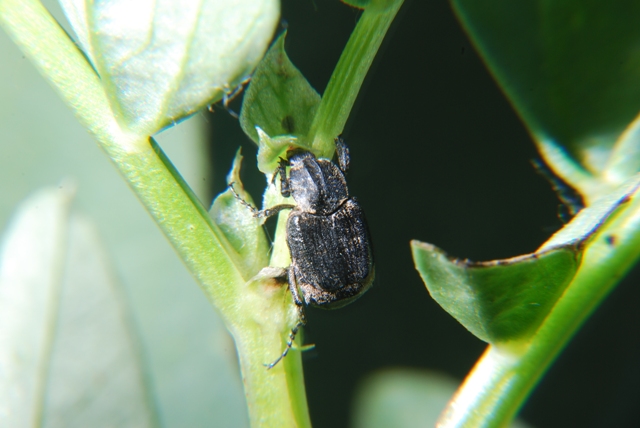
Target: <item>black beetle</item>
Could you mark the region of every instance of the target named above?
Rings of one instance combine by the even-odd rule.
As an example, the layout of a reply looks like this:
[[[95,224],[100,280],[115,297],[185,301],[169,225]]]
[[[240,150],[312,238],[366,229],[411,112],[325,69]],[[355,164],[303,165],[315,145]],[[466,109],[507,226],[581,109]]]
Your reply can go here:
[[[292,263],[288,269],[289,288],[300,311],[300,321],[292,330],[285,350],[277,360],[266,366],[271,368],[287,355],[298,330],[305,322],[302,304],[329,309],[339,308],[360,297],[372,284],[374,277],[374,268],[372,248],[364,213],[354,198],[349,195],[344,174],[348,168],[350,159],[347,145],[337,137],[336,148],[339,167],[329,160],[319,159],[309,151],[299,149],[289,150],[286,160],[282,158],[274,176],[281,175],[281,194],[285,197],[293,196],[296,205],[280,205],[260,211],[248,204],[234,191],[236,197],[253,211],[255,217],[269,217],[285,209],[291,209],[286,226],[287,239]],[[288,178],[286,172],[286,166],[290,167]]]

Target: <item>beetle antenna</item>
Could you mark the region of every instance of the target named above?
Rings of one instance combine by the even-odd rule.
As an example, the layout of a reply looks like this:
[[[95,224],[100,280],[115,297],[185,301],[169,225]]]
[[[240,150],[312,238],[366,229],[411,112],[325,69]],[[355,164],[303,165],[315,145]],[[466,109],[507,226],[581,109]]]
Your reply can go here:
[[[230,182],[228,186],[237,200],[243,205],[251,210],[255,218],[256,216],[257,218],[260,212],[257,208],[253,206],[243,199],[236,191],[233,186],[236,182]]]
[[[229,184],[229,187],[232,192],[237,200],[243,205],[248,208],[252,211],[253,217],[258,218],[267,218],[273,216],[277,214],[282,210],[291,209],[295,208],[295,205],[285,204],[277,205],[267,209],[260,210],[250,204],[241,197],[235,190],[233,186],[234,182]]]

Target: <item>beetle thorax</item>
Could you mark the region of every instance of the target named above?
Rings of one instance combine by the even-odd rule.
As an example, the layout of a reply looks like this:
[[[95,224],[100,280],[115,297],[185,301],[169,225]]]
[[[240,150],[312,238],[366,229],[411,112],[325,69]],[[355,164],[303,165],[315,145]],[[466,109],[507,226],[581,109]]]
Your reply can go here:
[[[349,197],[345,178],[341,170],[334,164],[328,160],[318,159],[312,154],[308,152],[293,155],[289,160],[291,168],[289,175],[290,186],[292,195],[298,207],[302,211],[319,215],[328,215],[336,211]]]

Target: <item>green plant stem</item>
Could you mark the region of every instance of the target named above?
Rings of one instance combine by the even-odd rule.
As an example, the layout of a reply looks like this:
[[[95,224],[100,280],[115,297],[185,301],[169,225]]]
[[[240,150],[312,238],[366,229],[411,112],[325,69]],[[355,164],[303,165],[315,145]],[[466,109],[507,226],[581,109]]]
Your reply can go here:
[[[490,345],[440,417],[439,427],[503,427],[512,419],[526,398],[554,359],[585,320],[640,257],[640,197],[636,193],[623,209],[607,222],[585,251],[582,263],[575,277],[536,333],[526,342],[499,344]]]
[[[546,164],[562,179],[581,194],[584,199],[585,205],[589,206],[604,194],[611,192],[620,183],[608,183],[598,177],[591,174],[580,166],[568,155],[564,149],[552,140],[539,136],[536,141],[536,145],[540,154],[544,159]]]
[[[327,86],[310,129],[309,136],[312,146],[325,156],[331,156],[334,150],[334,138],[341,134],[357,97],[365,77],[382,42],[394,18],[402,4],[404,0],[394,0],[385,8],[372,6],[365,9],[349,39]]]
[[[259,313],[282,312],[283,308],[263,308],[269,303],[260,292],[250,297],[251,289],[240,297],[236,292],[247,281],[238,270],[226,269],[231,263],[221,263],[220,259],[228,253],[216,234],[217,227],[212,224],[206,212],[157,145],[152,144],[153,150],[136,153],[129,153],[107,150],[113,161],[161,228],[189,269],[201,285],[211,301],[220,311],[235,340],[238,351],[252,426],[277,426],[288,427],[305,426],[297,421],[298,415],[307,415],[305,396],[291,397],[291,391],[304,393],[304,388],[298,387],[303,380],[299,353],[292,353],[288,363],[267,371],[263,364],[270,361],[283,350],[283,340],[277,328],[266,328],[262,319],[256,320],[253,315]],[[295,370],[299,372],[290,376],[295,384],[290,386],[286,371]],[[274,300],[283,302],[286,288],[279,287],[280,298]],[[297,359],[299,365],[291,364]]]
[[[234,338],[238,351],[252,426],[276,426],[289,427],[306,426],[297,422],[300,414],[307,415],[304,387],[300,388],[299,383],[304,383],[299,353],[292,353],[288,363],[267,371],[263,364],[270,361],[282,352],[283,340],[279,329],[269,326],[262,318],[255,319],[255,313],[283,312],[283,308],[264,307],[269,304],[263,293],[258,292],[251,296],[252,290],[248,290],[241,296],[236,293],[248,279],[241,276],[239,270],[227,269],[232,263],[221,263],[220,258],[226,257],[227,251],[217,235],[217,227],[212,224],[206,211],[183,181],[159,147],[152,143],[153,150],[136,153],[125,153],[105,148],[118,168],[172,244],[191,272],[201,285],[214,306],[218,308]],[[285,302],[286,288],[280,287],[277,291],[281,297],[273,300]],[[291,391],[301,392],[303,396],[291,397]],[[287,371],[298,369],[298,373],[292,374],[287,379]],[[292,364],[297,359],[298,365]],[[291,378],[294,384],[289,384]]]
[[[95,138],[164,233],[210,300],[218,309],[235,340],[239,353],[251,423],[255,426],[301,427],[308,426],[308,415],[299,353],[293,352],[286,364],[267,371],[263,365],[282,351],[283,338],[276,328],[254,320],[253,314],[268,312],[270,302],[262,295],[252,296],[251,291],[242,288],[248,279],[242,276],[219,229],[210,219],[207,212],[158,146],[147,136],[131,134],[121,128],[114,117],[100,80],[83,55],[42,5],[36,0],[0,0],[0,24]],[[297,372],[286,374],[284,367]]]

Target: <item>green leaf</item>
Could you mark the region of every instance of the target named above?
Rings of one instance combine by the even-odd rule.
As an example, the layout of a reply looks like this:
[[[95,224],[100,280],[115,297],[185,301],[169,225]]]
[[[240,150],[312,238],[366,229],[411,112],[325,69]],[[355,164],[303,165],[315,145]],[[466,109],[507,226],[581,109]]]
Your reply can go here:
[[[529,0],[517,2],[503,0],[484,3],[467,0],[453,0],[454,9],[486,63],[537,141],[553,141],[561,146],[586,169],[594,174],[600,174],[605,166],[614,143],[640,110],[640,51],[637,47],[640,42],[640,27],[636,21],[640,11],[640,3],[635,1],[587,2],[576,0],[558,2]]]
[[[82,47],[100,76],[105,87],[112,109],[123,127],[139,135],[150,135],[171,124],[222,98],[247,77],[264,54],[279,18],[279,3],[275,0],[243,0],[232,2],[213,0],[187,3],[175,0],[133,3],[123,0],[104,2],[86,2],[82,0],[63,0],[62,5]]]
[[[3,424],[10,426],[36,426],[43,425],[55,427],[113,425],[151,426],[158,425],[134,341],[121,291],[109,267],[95,231],[89,221],[77,216],[70,216],[68,211],[72,193],[62,187],[41,190],[20,206],[3,240],[0,270],[0,366],[0,400],[4,405]]]
[[[573,220],[557,233],[535,253],[504,260],[477,263],[451,258],[435,246],[417,241],[411,243],[415,265],[433,298],[466,328],[480,339],[490,343],[506,342],[528,337],[537,329],[575,275],[579,267],[585,244],[614,213],[640,187],[640,175],[613,193],[603,198],[579,213]]]
[[[441,250],[429,244],[412,241],[412,249],[416,268],[420,273],[431,295],[440,305],[466,328],[483,341],[491,343],[516,340],[530,333],[538,326],[553,304],[573,277],[579,265],[580,253],[576,248],[557,249],[538,254],[533,254],[492,262],[478,263],[450,258]]]
[[[238,264],[244,265],[243,276],[248,279],[254,276],[264,267],[268,265],[269,261],[268,251],[270,246],[265,235],[262,224],[259,220],[253,217],[252,212],[237,199],[229,188],[215,199],[210,212],[211,217],[221,230],[235,251]],[[227,178],[227,184],[234,183],[234,190],[248,203],[255,206],[249,193],[245,191],[240,178],[240,168],[243,157],[239,148],[234,159],[232,168]]]
[[[276,158],[284,152],[281,145],[274,146],[266,143],[257,128],[271,140],[282,136],[290,141],[294,141],[296,137],[298,146],[311,148],[306,138],[320,101],[320,96],[311,86],[303,75],[291,62],[287,56],[284,47],[286,32],[283,32],[275,41],[257,68],[244,99],[240,116],[240,123],[244,131],[260,148],[259,157]],[[269,172],[273,171],[272,167]]]
[[[516,343],[499,343],[490,345],[448,405],[439,422],[440,427],[500,427],[505,425],[515,414],[540,378],[579,327],[638,260],[640,256],[640,192],[636,179],[635,190],[619,201],[616,209],[599,224],[598,229],[585,246],[582,262],[575,276],[535,334],[530,339]]]
[[[257,158],[258,169],[271,179],[278,166],[280,158],[285,158],[287,150],[292,147],[299,146],[299,141],[297,137],[293,136],[285,135],[274,137],[273,138],[268,135],[258,127],[255,127],[259,137],[259,148]]]

